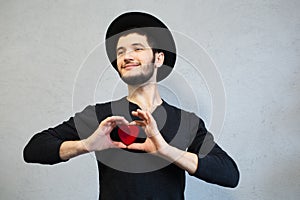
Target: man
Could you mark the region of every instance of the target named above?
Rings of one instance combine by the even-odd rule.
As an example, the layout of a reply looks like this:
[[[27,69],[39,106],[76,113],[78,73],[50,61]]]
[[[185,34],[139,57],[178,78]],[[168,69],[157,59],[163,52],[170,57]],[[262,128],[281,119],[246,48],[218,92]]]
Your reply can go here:
[[[95,152],[98,162],[100,190],[99,199],[180,199],[184,199],[185,177],[185,170],[191,175],[208,182],[228,187],[236,187],[239,179],[239,172],[235,163],[213,140],[212,136],[206,129],[202,120],[195,115],[170,105],[162,99],[158,91],[157,82],[168,76],[174,66],[176,58],[176,47],[171,33],[161,21],[149,14],[137,12],[123,13],[110,24],[106,36],[106,50],[112,65],[118,72],[121,78],[128,86],[128,96],[115,101],[89,106],[82,111],[56,127],[44,131],[35,135],[24,149],[24,158],[26,162],[33,162],[45,164],[53,164],[65,161],[79,155],[90,152]]]

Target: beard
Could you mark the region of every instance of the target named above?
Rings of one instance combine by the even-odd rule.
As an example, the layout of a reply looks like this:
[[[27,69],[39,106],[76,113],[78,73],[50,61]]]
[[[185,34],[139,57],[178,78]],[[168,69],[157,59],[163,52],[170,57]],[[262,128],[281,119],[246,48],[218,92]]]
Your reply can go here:
[[[139,66],[143,68],[143,67],[147,69],[145,71],[141,70],[140,73],[132,76],[123,76],[119,73],[121,78],[126,84],[131,85],[140,85],[146,82],[153,76],[154,72],[154,58],[151,63],[146,66]]]

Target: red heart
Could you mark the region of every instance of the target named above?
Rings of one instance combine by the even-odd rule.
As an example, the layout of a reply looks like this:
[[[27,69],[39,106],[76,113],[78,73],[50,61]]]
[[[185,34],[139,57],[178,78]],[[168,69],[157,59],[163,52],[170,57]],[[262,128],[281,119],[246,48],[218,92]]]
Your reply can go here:
[[[134,125],[121,125],[118,130],[118,134],[121,140],[125,145],[129,145],[133,143],[135,141],[139,134],[139,127]]]

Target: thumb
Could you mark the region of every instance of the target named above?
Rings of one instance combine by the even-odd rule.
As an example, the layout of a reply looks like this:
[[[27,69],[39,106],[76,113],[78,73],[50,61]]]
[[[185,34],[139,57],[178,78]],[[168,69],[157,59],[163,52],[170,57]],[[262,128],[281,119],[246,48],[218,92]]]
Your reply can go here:
[[[134,150],[138,150],[145,151],[144,144],[145,143],[133,143],[128,146],[126,147],[129,149]]]

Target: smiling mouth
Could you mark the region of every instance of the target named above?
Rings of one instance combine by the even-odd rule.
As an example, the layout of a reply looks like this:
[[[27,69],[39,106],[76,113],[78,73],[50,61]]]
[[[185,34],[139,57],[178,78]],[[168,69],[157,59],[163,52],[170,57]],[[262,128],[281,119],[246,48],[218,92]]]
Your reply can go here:
[[[138,64],[127,64],[121,68],[126,69],[130,69],[135,68],[141,66]]]

